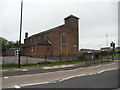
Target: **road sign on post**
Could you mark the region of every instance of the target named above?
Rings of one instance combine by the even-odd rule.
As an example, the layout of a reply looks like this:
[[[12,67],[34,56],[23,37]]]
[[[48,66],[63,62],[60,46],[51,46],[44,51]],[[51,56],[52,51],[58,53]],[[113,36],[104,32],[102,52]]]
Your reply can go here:
[[[73,45],[73,48],[77,48],[77,45]]]

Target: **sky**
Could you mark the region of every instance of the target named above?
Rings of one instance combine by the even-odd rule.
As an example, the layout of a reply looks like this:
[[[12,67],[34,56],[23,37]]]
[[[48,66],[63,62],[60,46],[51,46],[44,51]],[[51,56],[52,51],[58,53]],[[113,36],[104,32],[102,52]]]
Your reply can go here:
[[[79,44],[80,48],[78,49],[100,49],[101,47],[105,47],[110,46],[110,42],[115,42],[117,47],[118,41],[118,1],[120,0],[23,0],[23,16],[22,21],[23,19],[22,26],[22,43],[24,43],[25,33],[26,32],[28,32],[28,36],[47,30],[48,30],[57,26],[64,24],[64,18],[72,14],[73,15],[79,17]],[[1,11],[0,18],[0,35],[10,41],[14,41],[19,40],[20,22],[20,0],[0,0],[0,13]]]

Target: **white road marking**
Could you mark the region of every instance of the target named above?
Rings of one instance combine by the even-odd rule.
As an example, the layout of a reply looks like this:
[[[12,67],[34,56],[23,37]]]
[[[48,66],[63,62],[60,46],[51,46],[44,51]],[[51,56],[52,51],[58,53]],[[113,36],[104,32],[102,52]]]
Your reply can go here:
[[[9,70],[2,70],[4,72]]]
[[[16,88],[22,88],[18,85],[13,86]]]
[[[92,73],[94,74],[87,74],[89,75],[93,75],[97,73]]]
[[[26,84],[20,85],[21,87],[34,85],[42,84],[46,84],[50,83],[54,81],[56,81],[60,82],[68,79],[76,77],[85,76],[87,74],[80,74],[82,75],[78,75],[65,78],[58,81],[58,80],[55,80],[47,82],[36,83]],[[54,82],[54,83],[55,83],[56,82]]]
[[[103,70],[97,73],[98,74],[99,74],[107,70]]]
[[[59,82],[61,82],[75,77],[85,76],[87,74],[80,74],[82,75],[78,75],[65,78],[58,81]]]
[[[53,69],[58,68],[71,67],[75,65],[62,65],[60,66],[53,66],[49,67],[45,66],[47,67],[41,67],[44,69]]]
[[[98,74],[99,74],[106,71],[114,70],[116,69],[105,69],[107,70],[103,70],[97,73]]]
[[[9,77],[4,77],[6,79]]]
[[[20,85],[21,87],[34,85],[43,84],[47,84],[52,82],[51,80],[50,82],[46,82],[36,83],[26,84]]]
[[[72,76],[65,78],[62,79],[58,81],[59,80],[55,80],[47,82],[36,83],[26,84],[20,85],[21,87],[26,86],[36,85],[41,84],[46,84],[50,83],[54,81],[56,81],[61,82],[72,78],[79,77],[87,75],[92,75],[99,74],[103,72],[111,70],[116,70],[114,69],[105,69],[107,70],[103,70],[97,73],[88,74],[84,74]],[[56,82],[54,82],[54,83],[55,83]]]
[[[21,71],[28,71],[28,69],[21,69]]]

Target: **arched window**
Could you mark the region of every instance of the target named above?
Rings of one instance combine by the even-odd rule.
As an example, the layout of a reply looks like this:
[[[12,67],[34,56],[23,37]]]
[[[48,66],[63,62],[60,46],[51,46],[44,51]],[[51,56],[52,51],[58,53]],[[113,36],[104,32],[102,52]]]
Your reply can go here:
[[[61,35],[61,39],[62,45],[66,45],[67,43],[67,37],[66,33],[62,33]]]

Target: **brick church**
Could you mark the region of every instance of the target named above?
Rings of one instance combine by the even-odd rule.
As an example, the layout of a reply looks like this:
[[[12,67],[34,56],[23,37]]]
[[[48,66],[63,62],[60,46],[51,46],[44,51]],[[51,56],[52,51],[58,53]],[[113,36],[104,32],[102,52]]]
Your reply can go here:
[[[72,55],[76,56],[78,54],[79,44],[79,29],[78,25],[79,27],[79,21],[78,23],[79,18],[75,16],[71,15],[67,17],[63,20],[65,20],[65,24],[62,25],[51,29],[46,31],[35,34],[29,37],[28,38],[28,33],[25,33],[24,45],[23,43],[22,48],[22,55],[26,56],[39,57],[43,57],[45,55],[48,57],[56,57],[61,55],[62,56],[74,56]]]

